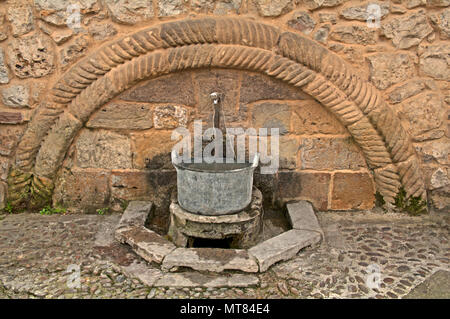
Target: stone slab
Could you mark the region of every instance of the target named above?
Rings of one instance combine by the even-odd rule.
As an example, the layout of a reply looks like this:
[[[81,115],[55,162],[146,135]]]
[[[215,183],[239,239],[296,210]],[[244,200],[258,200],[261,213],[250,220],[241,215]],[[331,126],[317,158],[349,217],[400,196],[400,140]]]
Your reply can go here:
[[[128,227],[116,230],[116,239],[124,243],[129,244],[136,253],[148,262],[154,262],[161,263],[166,255],[172,252],[176,247],[175,245],[156,233],[142,226],[135,227]]]
[[[201,271],[206,271],[221,272],[225,270],[240,270],[246,272],[258,272],[259,267],[256,261],[248,254],[247,250],[239,249],[200,248],[178,248],[165,257],[165,258],[162,264],[162,270],[169,270],[176,266],[187,267]]]
[[[138,262],[134,261],[133,263],[127,266],[119,266],[123,274],[131,278],[135,278],[139,280],[144,284],[148,286],[153,286],[157,280],[161,277],[163,273],[158,269],[149,267],[145,262]]]
[[[288,231],[261,243],[253,247],[248,250],[251,256],[255,257],[259,265],[259,271],[262,272],[266,271],[269,267],[277,262],[284,260],[287,260],[293,257],[298,253],[300,249],[318,242],[321,240],[321,235],[315,231],[299,230],[293,229]]]
[[[304,230],[316,231],[322,233],[321,227],[314,212],[312,204],[307,201],[302,200],[294,203],[290,203],[285,206],[287,206],[288,218],[291,224],[293,229]]]
[[[156,287],[203,287],[207,288],[234,287],[249,287],[259,285],[259,278],[254,275],[235,274],[216,276],[218,275],[209,275],[196,272],[184,272],[182,273],[166,273],[153,285]]]
[[[121,218],[117,228],[118,229],[126,227],[139,226],[144,226],[145,223],[151,211],[153,204],[151,201],[131,201],[128,205]]]

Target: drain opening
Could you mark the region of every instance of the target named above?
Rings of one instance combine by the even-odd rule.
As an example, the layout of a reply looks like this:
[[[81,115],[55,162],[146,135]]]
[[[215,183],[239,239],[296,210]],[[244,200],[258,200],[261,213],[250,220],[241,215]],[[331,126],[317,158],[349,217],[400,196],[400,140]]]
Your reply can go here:
[[[188,247],[191,248],[222,248],[227,249],[231,248],[231,246],[233,239],[232,237],[227,238],[223,239],[208,239],[204,238],[190,237],[188,243]]]

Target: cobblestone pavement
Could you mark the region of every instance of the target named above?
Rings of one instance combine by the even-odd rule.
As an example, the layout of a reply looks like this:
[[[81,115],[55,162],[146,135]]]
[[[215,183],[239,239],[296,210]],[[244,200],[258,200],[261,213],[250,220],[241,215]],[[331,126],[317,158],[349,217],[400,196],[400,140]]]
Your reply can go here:
[[[448,271],[450,258],[449,237],[450,215],[433,215],[414,217],[401,214],[388,214],[372,212],[329,213],[317,213],[325,235],[325,240],[317,247],[310,247],[303,250],[294,259],[276,264],[266,272],[258,275],[259,285],[243,288],[207,288],[203,287],[177,288],[146,286],[137,279],[130,279],[122,273],[120,265],[128,265],[138,258],[128,247],[116,243],[112,237],[112,232],[121,215],[61,215],[43,216],[35,214],[0,215],[0,298],[402,298],[437,271]],[[67,284],[75,283],[67,270],[69,265],[79,265],[81,273],[81,289],[69,288]],[[443,292],[442,296],[450,297],[448,292]],[[156,269],[156,265],[147,266]]]

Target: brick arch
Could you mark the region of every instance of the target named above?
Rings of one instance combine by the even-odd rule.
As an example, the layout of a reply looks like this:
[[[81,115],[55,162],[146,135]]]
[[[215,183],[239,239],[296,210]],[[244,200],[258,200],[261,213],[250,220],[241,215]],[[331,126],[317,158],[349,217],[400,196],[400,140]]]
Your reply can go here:
[[[335,115],[348,130],[362,150],[369,167],[373,171],[376,187],[387,203],[392,203],[401,185],[406,191],[408,196],[426,196],[423,180],[419,168],[419,162],[409,136],[402,127],[399,119],[383,100],[380,93],[369,83],[361,78],[355,70],[342,59],[317,43],[300,35],[284,31],[269,25],[240,18],[213,18],[209,17],[163,23],[131,34],[104,46],[69,69],[59,80],[49,94],[48,102],[37,111],[18,146],[14,163],[9,175],[9,200],[15,205],[30,203],[35,207],[42,206],[51,199],[56,174],[74,137],[96,110],[122,92],[140,81],[181,70],[210,67],[232,68],[259,72],[284,81],[312,96]]]

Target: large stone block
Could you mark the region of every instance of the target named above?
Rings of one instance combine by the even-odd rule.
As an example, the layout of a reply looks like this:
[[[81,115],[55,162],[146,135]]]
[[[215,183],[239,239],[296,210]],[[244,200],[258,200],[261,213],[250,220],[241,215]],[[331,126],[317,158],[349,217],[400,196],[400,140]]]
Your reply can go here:
[[[300,147],[300,167],[303,169],[328,170],[335,170],[344,169],[359,170],[360,168],[367,167],[363,156],[351,138],[338,138],[312,137],[310,138],[303,138]]]
[[[86,127],[91,128],[122,129],[133,130],[140,129],[148,129],[153,126],[152,113],[150,105],[138,103],[117,103],[113,102],[105,105],[92,116],[87,123]]]
[[[423,48],[421,48],[420,59],[420,69],[423,73],[436,79],[441,80],[450,81],[450,44],[443,43],[443,44],[430,45]]]
[[[162,17],[167,16],[171,16],[178,15],[186,13],[188,9],[187,4],[184,0],[159,0],[157,1],[158,11],[158,16]]]
[[[174,129],[178,127],[186,127],[188,122],[189,111],[184,107],[177,105],[159,105],[154,108],[154,124],[156,129]]]
[[[369,5],[377,5],[380,9],[380,14],[379,18],[382,19],[386,17],[389,13],[389,4],[380,2],[366,2],[366,3],[359,5],[346,7],[340,11],[340,16],[348,20],[356,20],[364,22],[368,21],[371,17],[371,13]]]
[[[332,114],[319,103],[313,100],[308,100],[306,101],[299,101],[298,104],[293,107],[292,121],[293,133],[301,135],[322,134],[348,134],[346,128],[338,121],[336,117]]]
[[[100,7],[96,0],[83,0],[79,1],[73,0],[34,0],[34,6],[40,18],[41,19],[51,24],[58,26],[66,26],[68,18],[78,10],[75,9],[79,8],[79,12],[82,19],[84,15],[89,14],[97,13],[100,9]],[[72,5],[74,9],[72,10],[69,9],[69,5]],[[115,0],[109,0],[106,2],[112,2]]]
[[[330,38],[336,41],[345,43],[350,44],[359,44],[363,45],[376,44],[378,40],[378,37],[376,29],[370,28],[366,26],[358,25],[353,25],[351,26],[338,26],[334,28],[330,34]]]
[[[133,25],[139,22],[151,19],[154,15],[154,12],[152,2],[147,0],[136,0],[132,1],[124,0],[106,0],[105,3],[112,18],[116,22],[125,24],[129,24]]]
[[[409,132],[415,141],[422,141],[430,139],[435,139],[444,136],[445,132],[445,127],[442,126],[446,115],[446,108],[442,102],[441,98],[437,93],[431,92],[427,92],[414,97],[414,98],[403,102],[402,105],[401,117],[405,118],[409,126]]]
[[[84,168],[88,168],[123,169],[132,167],[131,160],[131,149],[129,137],[112,132],[101,130],[97,130],[93,131],[85,129],[81,131],[81,132],[75,143],[76,147],[76,166]]]
[[[331,176],[327,173],[299,172],[289,172],[281,171],[278,173],[277,188],[278,193],[276,198],[282,202],[286,202],[293,199],[310,201],[317,210],[327,210],[328,206],[328,199],[329,187]]]
[[[368,57],[370,71],[370,79],[375,86],[380,89],[385,89],[389,87],[393,84],[401,82],[415,76],[415,68],[414,63],[410,55],[405,53],[377,53]]]
[[[1,91],[2,101],[5,105],[16,108],[26,107],[30,106],[29,99],[30,92],[29,87],[21,85],[16,85],[5,88]]]
[[[3,111],[5,112],[0,112],[0,124],[20,124],[28,120],[30,119],[26,116],[27,114],[20,111]]]
[[[419,44],[423,39],[434,31],[427,21],[426,11],[422,9],[411,14],[400,17],[393,17],[387,22],[383,22],[381,25],[381,29],[383,33],[387,38],[391,39],[395,47],[399,49],[407,49]]]
[[[334,7],[346,2],[350,0],[303,0],[304,3],[308,9],[313,10],[326,7]]]
[[[432,23],[434,27],[438,29],[440,37],[441,40],[450,39],[450,8],[446,8],[441,12],[435,13],[431,13],[429,16]]]
[[[257,128],[267,128],[270,135],[270,128],[279,128],[279,134],[282,135],[287,134],[290,130],[290,125],[291,109],[289,105],[282,103],[263,102],[265,103],[257,104],[253,107],[252,114],[252,127]]]
[[[439,211],[445,212],[448,213],[450,209],[450,186],[445,186],[445,187],[431,191],[430,194],[430,198],[434,208]]]
[[[294,6],[294,1],[290,0],[274,0],[276,1],[268,0],[255,0],[256,5],[258,9],[260,15],[264,17],[276,17],[286,13],[292,10]]]
[[[192,82],[191,72],[185,72],[176,73],[163,76],[147,81],[136,86],[121,94],[120,99],[128,101],[163,103],[171,103],[183,105],[193,106],[197,103],[195,101],[194,90]]]
[[[288,20],[287,24],[289,27],[304,33],[305,34],[309,34],[313,31],[316,24],[314,20],[311,16],[311,15],[304,11],[295,11],[290,20]]]
[[[53,72],[55,66],[54,63],[54,54],[52,47],[51,40],[38,34],[32,34],[19,38],[15,38],[9,43],[7,52],[9,59],[9,66],[17,77],[22,78],[27,78],[31,77],[38,78],[49,74]]]
[[[279,162],[280,168],[293,169],[297,166],[297,157],[300,144],[298,138],[294,138],[282,136],[279,141]]]
[[[0,84],[4,84],[9,83],[9,73],[8,68],[5,62],[5,58],[3,48],[0,47]]]
[[[23,133],[25,128],[20,125],[0,125],[0,154],[2,155],[9,156],[12,152],[14,148],[15,148]]]
[[[331,209],[336,210],[363,209],[370,209],[374,207],[374,201],[375,199],[374,194],[375,192],[373,180],[369,173],[342,173],[338,172],[334,174],[333,183]]]
[[[165,212],[167,216],[170,203],[171,191],[176,188],[176,172],[164,170],[140,171],[118,170],[113,170],[111,178],[111,194],[112,200],[116,199],[121,200],[149,200],[153,202],[158,212]]]
[[[424,81],[416,79],[407,82],[391,90],[389,94],[389,99],[393,104],[398,103],[412,96],[414,96],[421,92],[425,89],[425,86]]]
[[[19,3],[15,3],[8,8],[7,15],[8,21],[10,22],[12,30],[12,35],[16,37],[26,34],[34,29],[32,8],[30,6]]]
[[[134,133],[131,135],[132,143],[132,147],[133,167],[139,169],[163,169],[161,168],[169,169],[173,168],[171,161],[171,151],[176,142],[171,140],[172,131],[162,131],[153,131],[145,133]]]
[[[110,173],[105,171],[86,169],[74,169],[70,170],[63,169],[61,173],[57,179],[53,196],[53,202],[61,205],[65,207],[75,208],[82,211],[92,213],[99,208],[103,208],[109,205],[109,181]]]
[[[425,163],[435,163],[443,165],[450,165],[450,156],[449,158],[450,150],[450,143],[448,138],[445,137],[438,140],[427,141],[425,142],[413,144],[424,164]]]
[[[242,0],[218,0],[220,1],[212,0],[192,0],[191,5],[191,10],[200,13],[212,13],[215,15],[223,15],[233,13],[237,13],[241,5]]]
[[[275,79],[265,75],[254,73],[243,72],[242,76],[239,102],[245,104],[261,100],[298,100],[313,99],[311,97],[298,88],[296,88],[280,80]]]

